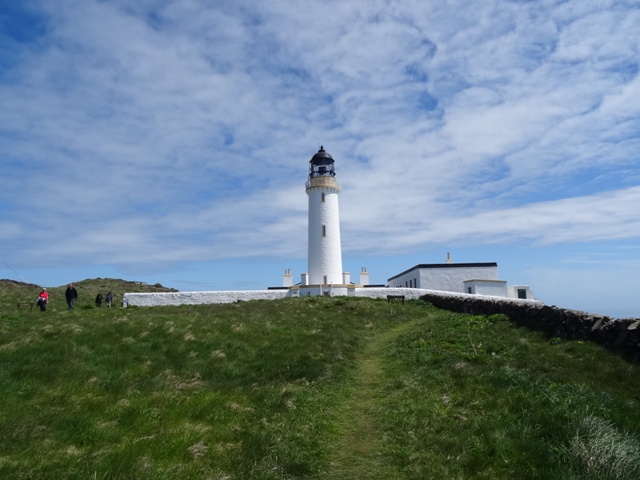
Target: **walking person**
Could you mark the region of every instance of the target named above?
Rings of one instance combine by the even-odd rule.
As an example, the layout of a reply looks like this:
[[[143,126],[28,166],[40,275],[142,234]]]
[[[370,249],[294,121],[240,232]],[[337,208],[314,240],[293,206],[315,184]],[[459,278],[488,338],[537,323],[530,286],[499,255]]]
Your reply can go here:
[[[73,285],[74,284],[69,284],[65,292],[65,295],[69,310],[73,310],[73,308],[74,304],[78,297],[78,295],[77,291]]]
[[[39,295],[37,302],[36,302],[42,312],[46,311],[46,306],[48,302],[49,295],[46,288],[43,287]]]
[[[113,295],[111,291],[109,291],[106,297],[106,306],[110,308],[112,306],[113,296]]]
[[[101,293],[98,293],[95,300],[95,303],[97,307],[101,307],[102,301],[103,301],[103,297]]]

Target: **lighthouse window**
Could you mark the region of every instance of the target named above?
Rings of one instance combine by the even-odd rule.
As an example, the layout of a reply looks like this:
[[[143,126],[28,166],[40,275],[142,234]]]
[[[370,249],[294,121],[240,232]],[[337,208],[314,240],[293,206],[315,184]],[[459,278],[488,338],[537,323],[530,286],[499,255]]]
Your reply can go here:
[[[325,237],[326,237],[326,225],[322,225],[322,236]]]
[[[323,191],[321,194],[321,202],[325,202],[325,194]]]

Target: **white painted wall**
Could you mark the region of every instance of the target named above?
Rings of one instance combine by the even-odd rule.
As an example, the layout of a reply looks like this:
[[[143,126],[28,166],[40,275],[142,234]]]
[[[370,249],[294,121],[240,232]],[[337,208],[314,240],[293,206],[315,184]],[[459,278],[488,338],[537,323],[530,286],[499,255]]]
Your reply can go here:
[[[307,191],[309,201],[308,218],[308,281],[310,285],[325,284],[342,284],[342,262],[338,196],[339,186],[332,177],[319,177],[318,182],[327,183],[335,182],[335,187],[327,186],[314,186],[314,179],[309,179]],[[324,201],[321,200],[324,193]]]
[[[290,290],[245,290],[243,291],[220,291],[198,292],[178,292],[156,293],[125,293],[123,296],[123,306],[156,306],[179,305],[214,304],[221,303],[233,303],[237,301],[243,301],[265,299],[270,300],[288,297]]]
[[[438,268],[420,268],[414,269],[404,274],[389,281],[389,287],[406,287],[410,281],[415,283],[417,288],[422,288],[434,290],[465,293],[464,285],[464,281],[475,279],[480,280],[498,280],[497,267],[493,266],[483,267],[472,267],[458,266],[455,265]]]
[[[306,292],[302,289],[280,290],[224,291],[196,292],[141,293],[125,293],[123,297],[123,306],[155,306],[233,303],[237,301],[262,300],[273,300],[283,298],[302,296],[309,292],[312,296],[321,294],[319,287],[315,287]],[[342,287],[330,289],[326,286],[323,291],[327,291],[334,296],[350,296],[386,299],[387,295],[404,295],[406,299],[417,299],[428,293],[447,297],[456,296],[469,298],[467,294],[456,293],[414,288],[376,288]],[[543,303],[536,300],[523,300],[515,298],[497,297],[482,295],[473,296],[508,302],[535,304],[539,305]]]
[[[534,293],[532,291],[529,286],[523,285],[514,285],[508,287],[508,296],[512,298],[519,298],[518,295],[518,290],[523,289],[521,290],[525,290],[526,298],[529,299],[534,299],[535,297]]]
[[[498,280],[472,280],[464,282],[464,292],[473,294],[504,297],[508,297],[507,286],[507,282]]]

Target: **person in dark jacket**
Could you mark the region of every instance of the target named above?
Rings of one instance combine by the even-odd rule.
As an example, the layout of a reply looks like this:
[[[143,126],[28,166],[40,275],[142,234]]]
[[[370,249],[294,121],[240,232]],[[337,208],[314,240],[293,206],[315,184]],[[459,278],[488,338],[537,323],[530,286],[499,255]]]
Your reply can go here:
[[[113,296],[113,295],[111,291],[109,291],[106,297],[106,306],[110,308],[112,306]]]
[[[69,310],[73,310],[73,306],[78,297],[78,295],[77,291],[73,285],[74,284],[69,284],[65,292],[65,295]]]
[[[98,293],[96,297],[95,302],[97,307],[101,307],[102,302],[103,298],[102,294],[100,293]]]

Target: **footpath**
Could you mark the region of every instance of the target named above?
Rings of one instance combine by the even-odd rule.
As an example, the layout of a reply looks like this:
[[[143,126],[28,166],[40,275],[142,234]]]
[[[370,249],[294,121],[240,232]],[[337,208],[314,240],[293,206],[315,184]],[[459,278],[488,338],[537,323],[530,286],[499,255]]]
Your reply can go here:
[[[331,463],[326,478],[330,480],[364,479],[371,480],[393,480],[405,478],[398,470],[387,464],[384,457],[384,433],[376,419],[376,415],[384,398],[384,388],[388,381],[384,371],[386,359],[385,352],[387,346],[398,336],[412,327],[412,322],[400,324],[392,329],[373,336],[369,341],[357,362],[357,367],[351,387],[345,401],[339,408],[338,425],[342,432],[342,438]]]

